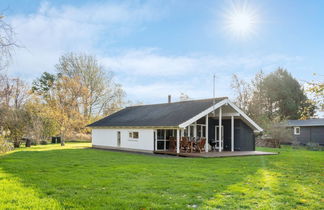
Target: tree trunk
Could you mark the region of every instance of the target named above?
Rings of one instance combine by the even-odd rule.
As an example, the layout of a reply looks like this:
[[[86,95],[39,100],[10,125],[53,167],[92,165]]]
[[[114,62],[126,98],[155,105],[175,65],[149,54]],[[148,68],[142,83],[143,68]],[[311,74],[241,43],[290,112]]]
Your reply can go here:
[[[27,147],[31,147],[31,140],[30,139],[26,139],[26,143],[25,146]]]
[[[65,142],[63,136],[61,136],[61,146],[65,146]]]
[[[20,146],[20,141],[18,140],[14,140],[13,144],[14,146],[14,148],[19,148]]]

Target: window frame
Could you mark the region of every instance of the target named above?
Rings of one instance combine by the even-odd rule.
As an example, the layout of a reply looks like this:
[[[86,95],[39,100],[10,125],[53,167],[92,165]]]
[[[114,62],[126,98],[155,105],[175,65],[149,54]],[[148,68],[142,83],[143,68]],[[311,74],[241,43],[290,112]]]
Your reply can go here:
[[[140,137],[139,132],[140,131],[128,131],[128,139],[132,141],[136,141],[139,140],[139,135]],[[137,132],[137,137],[134,136],[136,136],[135,132],[136,134]]]
[[[300,135],[301,130],[300,127],[294,127],[294,135]],[[298,133],[297,131],[298,129]]]

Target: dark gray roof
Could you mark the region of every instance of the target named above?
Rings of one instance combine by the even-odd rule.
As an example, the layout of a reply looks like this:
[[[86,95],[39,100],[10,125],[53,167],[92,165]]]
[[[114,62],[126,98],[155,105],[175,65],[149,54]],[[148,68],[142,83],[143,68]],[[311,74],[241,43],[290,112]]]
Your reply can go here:
[[[104,126],[177,126],[182,123],[190,119],[213,105],[213,99],[206,99],[202,100],[196,100],[168,103],[148,105],[144,105],[127,107],[124,109],[93,123],[89,125],[89,127]],[[215,101],[217,103],[225,99],[227,99],[224,97],[220,98],[216,98]]]
[[[324,126],[324,118],[320,118],[322,119],[316,119],[300,120],[288,120],[286,124],[286,126],[297,126],[301,127],[306,126]]]

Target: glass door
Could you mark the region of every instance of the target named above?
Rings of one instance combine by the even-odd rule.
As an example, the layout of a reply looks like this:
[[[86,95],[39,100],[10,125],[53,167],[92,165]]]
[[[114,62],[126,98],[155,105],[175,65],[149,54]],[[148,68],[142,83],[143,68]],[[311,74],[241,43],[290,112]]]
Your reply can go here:
[[[215,149],[219,149],[219,144],[221,143],[222,147],[222,151],[224,147],[224,128],[225,127],[221,126],[222,131],[221,129],[221,133],[222,135],[220,140],[219,137],[219,126],[215,126],[215,138],[216,142]]]

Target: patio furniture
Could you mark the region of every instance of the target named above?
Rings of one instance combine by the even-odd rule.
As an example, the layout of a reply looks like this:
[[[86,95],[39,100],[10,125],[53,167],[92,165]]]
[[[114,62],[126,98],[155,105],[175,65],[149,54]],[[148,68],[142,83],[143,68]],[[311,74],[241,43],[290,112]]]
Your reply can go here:
[[[169,140],[169,151],[171,151],[175,152],[176,150],[176,138],[174,137],[170,137]]]
[[[197,142],[196,146],[196,150],[200,152],[204,151],[205,150],[206,138],[200,138],[199,142]]]
[[[190,151],[191,153],[194,152],[196,146],[196,142],[194,140],[190,140],[189,143],[190,147]]]
[[[213,139],[212,138],[210,142],[211,148],[212,150],[216,150],[216,147],[215,149],[216,145],[216,141]]]
[[[187,152],[191,150],[191,144],[188,139],[188,137],[182,137],[180,143],[180,150],[185,151],[183,152]]]

